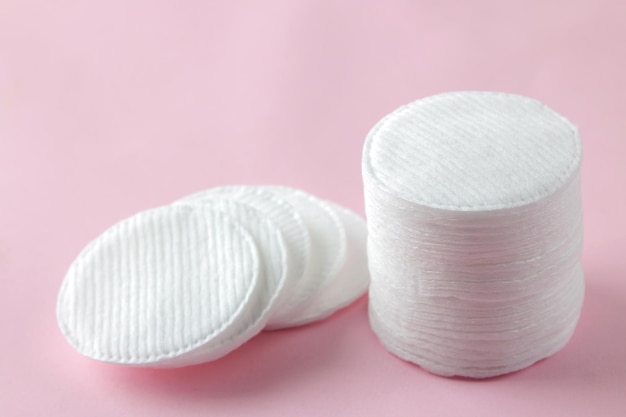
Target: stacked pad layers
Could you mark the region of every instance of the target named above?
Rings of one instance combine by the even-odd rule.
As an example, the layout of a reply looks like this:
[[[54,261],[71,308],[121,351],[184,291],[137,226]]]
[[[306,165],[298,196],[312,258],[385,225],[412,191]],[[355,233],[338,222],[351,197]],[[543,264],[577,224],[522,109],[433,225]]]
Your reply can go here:
[[[582,244],[582,219],[579,172],[581,149],[578,133],[569,121],[536,100],[502,93],[460,92],[429,97],[402,107],[381,120],[369,134],[364,148],[363,173],[368,231],[368,253],[371,276],[369,312],[372,328],[390,351],[435,373],[447,376],[489,377],[521,369],[558,351],[571,337],[581,309],[584,287],[580,256]]]

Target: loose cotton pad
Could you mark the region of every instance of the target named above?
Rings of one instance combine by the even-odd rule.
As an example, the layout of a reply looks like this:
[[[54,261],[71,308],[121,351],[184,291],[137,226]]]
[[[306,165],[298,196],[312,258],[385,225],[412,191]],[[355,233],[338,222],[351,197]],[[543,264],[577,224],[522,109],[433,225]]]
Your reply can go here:
[[[158,208],[139,213],[113,226],[90,244],[71,265],[61,288],[58,300],[57,315],[62,332],[73,347],[84,355],[101,361],[131,365],[161,367],[189,365],[205,361],[203,348],[227,332],[246,315],[254,299],[265,289],[261,286],[263,270],[255,244],[249,233],[222,213],[200,205],[179,205]]]
[[[300,281],[308,265],[311,252],[311,240],[308,229],[304,223],[300,214],[290,203],[259,187],[246,185],[233,185],[214,188],[190,195],[176,202],[175,204],[185,204],[189,202],[208,202],[227,199],[251,206],[265,216],[278,227],[286,244],[286,267],[289,272],[285,279],[284,289],[278,299],[274,301],[268,324],[279,322],[286,318],[292,305],[291,296],[293,287]]]
[[[347,306],[365,293],[369,284],[369,273],[367,259],[366,241],[367,237],[367,227],[365,221],[357,214],[341,206],[330,202],[325,203],[336,213],[341,223],[341,227],[346,233],[346,254],[340,269],[336,271],[324,281],[310,299],[294,312],[290,325],[292,326],[305,324],[325,318],[342,308]]]
[[[268,325],[267,329],[276,329],[294,326],[305,322],[304,318],[308,318],[312,321],[321,317],[322,311],[308,311],[306,317],[302,316],[302,308],[311,298],[316,296],[328,282],[334,280],[345,263],[347,254],[347,235],[343,224],[337,213],[326,202],[298,189],[281,186],[264,186],[263,189],[272,193],[278,197],[287,201],[297,210],[308,230],[311,239],[310,256],[303,275],[290,289],[289,296],[289,304],[281,315],[274,317]],[[321,304],[319,308],[325,308]]]
[[[196,202],[193,204],[201,204],[223,213],[229,218],[248,231],[256,244],[260,258],[260,265],[263,271],[258,288],[241,317],[236,320],[229,328],[204,346],[197,356],[206,361],[216,359],[230,352],[260,332],[265,326],[275,305],[276,300],[280,297],[285,287],[286,278],[290,273],[289,269],[290,265],[287,259],[287,248],[282,234],[276,225],[259,211],[250,206],[230,200],[211,200],[200,203]]]
[[[59,294],[57,311],[60,327],[72,346],[88,357],[112,363],[151,367],[180,367],[215,360],[234,350],[264,329],[275,329],[304,324],[324,318],[358,298],[367,289],[366,228],[363,219],[348,210],[296,189],[276,186],[227,186],[207,190],[179,200],[168,206],[142,212],[115,225],[89,244],[70,267]]]
[[[584,283],[580,259],[582,244],[582,218],[579,170],[582,152],[578,131],[567,119],[536,100],[510,94],[481,92],[456,92],[429,97],[402,107],[382,119],[368,135],[363,152],[363,176],[368,227],[368,255],[371,277],[369,313],[372,327],[385,347],[400,357],[441,375],[484,378],[518,370],[554,353],[567,343],[575,328],[583,301]]]

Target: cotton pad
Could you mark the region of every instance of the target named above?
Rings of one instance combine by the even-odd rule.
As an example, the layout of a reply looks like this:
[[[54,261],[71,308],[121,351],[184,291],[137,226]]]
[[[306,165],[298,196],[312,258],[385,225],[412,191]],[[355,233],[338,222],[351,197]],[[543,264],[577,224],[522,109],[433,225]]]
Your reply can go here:
[[[257,248],[263,273],[258,288],[241,317],[226,330],[206,344],[199,353],[198,357],[205,361],[217,359],[232,351],[258,333],[264,328],[277,301],[280,297],[285,287],[286,278],[290,273],[289,269],[291,266],[287,258],[287,249],[283,236],[278,227],[258,210],[250,206],[230,200],[222,200],[218,199],[195,204],[201,204],[223,213],[247,231],[253,239]]]
[[[300,214],[291,204],[268,191],[257,186],[243,185],[234,185],[214,188],[193,194],[178,201],[174,204],[185,204],[191,202],[209,202],[217,200],[231,200],[251,206],[276,225],[283,236],[285,243],[287,268],[289,272],[285,279],[284,289],[273,305],[268,324],[278,323],[287,317],[292,306],[291,296],[293,289],[305,274],[305,270],[310,263],[311,245],[311,240],[308,229],[304,223]]]
[[[299,325],[321,319],[352,302],[366,291],[369,280],[365,247],[366,229],[363,219],[346,209],[296,189],[277,186],[226,186],[207,190],[181,199],[168,206],[142,212],[118,223],[89,244],[70,267],[60,291],[57,312],[59,324],[65,336],[73,347],[88,357],[111,363],[150,367],[179,367],[202,363],[220,358],[237,348],[264,329],[276,329]]]
[[[325,203],[336,213],[341,222],[341,227],[346,233],[346,254],[340,269],[323,282],[313,296],[294,313],[290,326],[305,324],[322,319],[349,305],[365,293],[369,284],[369,273],[367,259],[366,241],[367,237],[367,227],[365,221],[357,214],[341,206],[330,202]]]
[[[253,239],[247,231],[219,211],[199,205],[179,205],[158,208],[142,212],[116,224],[91,243],[77,258],[70,267],[59,293],[57,312],[59,325],[70,344],[82,354],[101,361],[130,365],[160,367],[189,365],[206,361],[202,353],[207,344],[219,338],[246,317],[255,300],[263,291],[264,271]]]
[[[289,327],[321,318],[328,314],[326,305],[321,305],[314,311],[304,311],[303,307],[312,297],[319,298],[319,294],[339,273],[346,261],[347,253],[347,236],[344,225],[338,215],[328,203],[301,190],[282,186],[264,186],[263,189],[290,203],[298,212],[307,228],[311,239],[310,256],[303,275],[291,288],[289,294],[289,304],[282,315],[274,317],[268,325],[267,329],[276,329]]]
[[[292,243],[288,256],[298,256],[308,245],[308,253],[303,257],[307,259],[302,274],[289,273],[283,294],[274,305],[265,329],[278,329],[305,324],[324,318],[355,300],[366,290],[369,280],[365,247],[366,237],[366,229],[364,221],[357,215],[342,207],[323,200],[303,191],[288,186],[229,186],[210,189],[179,200],[177,204],[188,202],[212,204],[223,201],[234,201],[254,207],[264,214],[279,219],[277,226],[282,230],[280,223],[285,223],[284,218],[290,218],[289,213],[295,212],[306,228],[305,235],[309,238],[309,242],[305,247],[298,238],[298,234],[291,232],[291,240],[285,239],[288,247]],[[289,225],[290,230],[297,230],[293,225]],[[263,246],[261,242],[256,242],[259,247]],[[286,213],[282,207],[289,209]]]
[[[502,93],[476,92],[458,92],[438,95],[419,100],[397,110],[382,120],[372,131],[365,146],[363,164],[364,174],[382,189],[399,199],[428,207],[459,211],[478,211],[508,209],[536,202],[556,192],[569,180],[579,167],[581,156],[581,147],[575,127],[565,118],[536,100]]]
[[[368,227],[368,253],[371,276],[369,313],[372,327],[385,347],[397,355],[438,374],[484,378],[521,369],[556,352],[569,340],[577,322],[583,300],[584,283],[580,259],[582,244],[582,218],[579,169],[582,151],[577,130],[567,119],[536,100],[510,94],[481,92],[458,92],[429,97],[404,106],[382,119],[368,135],[363,152],[363,176]]]

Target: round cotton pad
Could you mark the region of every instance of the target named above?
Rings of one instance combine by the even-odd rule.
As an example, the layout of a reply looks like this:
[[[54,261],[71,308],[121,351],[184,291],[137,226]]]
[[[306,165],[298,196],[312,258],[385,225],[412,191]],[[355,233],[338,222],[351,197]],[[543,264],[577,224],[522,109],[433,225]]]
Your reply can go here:
[[[459,92],[438,95],[423,99],[402,107],[381,120],[369,135],[364,148],[363,175],[383,190],[400,199],[433,208],[475,211],[511,208],[531,203],[551,194],[564,185],[578,168],[581,158],[580,141],[575,127],[566,119],[537,100],[509,94],[485,92]]]
[[[341,229],[345,230],[347,241],[346,255],[339,270],[327,279],[323,283],[312,297],[297,310],[295,310],[291,322],[292,326],[305,324],[322,319],[347,306],[365,293],[369,284],[369,275],[366,244],[367,238],[367,227],[363,218],[346,208],[330,202],[325,202],[337,215],[341,222]]]
[[[256,244],[264,272],[261,276],[260,283],[254,297],[251,298],[249,307],[245,311],[240,319],[217,337],[208,342],[197,354],[206,361],[216,359],[230,352],[260,332],[265,326],[276,301],[280,296],[285,287],[286,278],[289,274],[286,245],[282,234],[276,225],[268,218],[264,217],[260,211],[250,206],[232,200],[218,199],[191,203],[205,205],[226,215],[249,232]]]
[[[214,188],[193,194],[178,201],[174,204],[184,204],[190,202],[202,202],[227,199],[251,206],[260,212],[276,225],[282,234],[286,244],[287,262],[287,268],[289,272],[285,280],[285,287],[280,296],[274,303],[268,323],[273,323],[275,319],[279,320],[291,306],[290,296],[292,289],[300,280],[303,275],[308,264],[311,250],[311,241],[309,232],[300,215],[291,204],[268,191],[264,190],[257,186],[243,185],[233,185]]]
[[[59,293],[57,311],[59,326],[70,344],[82,354],[101,361],[131,365],[159,367],[191,365],[205,360],[196,354],[209,342],[225,332],[246,314],[260,282],[261,267],[256,247],[249,233],[218,211],[199,206],[181,205],[162,207],[142,212],[116,224],[91,243],[77,258],[69,269]]]
[[[310,259],[301,278],[290,288],[289,297],[289,305],[284,309],[282,314],[273,316],[266,329],[278,329],[293,326],[302,323],[300,315],[303,307],[312,297],[316,297],[322,288],[337,275],[345,262],[347,246],[346,232],[341,221],[338,216],[328,203],[301,190],[283,186],[263,186],[262,188],[289,202],[298,212],[302,218],[308,230],[311,240]]]

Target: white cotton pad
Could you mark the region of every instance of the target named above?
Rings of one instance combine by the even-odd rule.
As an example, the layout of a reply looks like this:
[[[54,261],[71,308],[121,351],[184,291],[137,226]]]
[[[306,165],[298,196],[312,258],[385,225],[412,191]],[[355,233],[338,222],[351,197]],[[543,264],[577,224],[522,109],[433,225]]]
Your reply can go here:
[[[175,202],[175,204],[185,204],[191,202],[207,202],[227,199],[251,206],[276,225],[282,234],[286,244],[287,266],[288,274],[285,279],[284,289],[278,298],[273,304],[268,323],[279,322],[284,319],[292,304],[291,299],[292,289],[301,279],[309,262],[311,251],[311,239],[307,228],[303,221],[300,213],[288,202],[278,197],[272,193],[257,186],[245,185],[234,185],[214,188],[193,194]]]
[[[248,232],[220,212],[201,206],[179,205],[158,208],[139,213],[113,226],[90,244],[71,265],[60,290],[57,309],[58,322],[63,333],[72,346],[82,354],[101,361],[130,365],[157,367],[181,366],[204,362],[206,358],[200,353],[206,345],[245,319],[259,292],[263,271],[255,243]]]
[[[578,168],[581,160],[581,145],[576,129],[568,120],[538,101],[528,98],[501,93],[477,92],[461,92],[436,95],[402,107],[386,117],[372,130],[365,145],[363,164],[364,175],[384,191],[399,199],[433,208],[464,211],[478,211],[513,208],[538,201],[560,189]]]
[[[368,258],[370,269],[369,311],[371,326],[387,350],[440,375],[484,378],[519,370],[551,355],[564,346],[574,331],[584,299],[584,281],[580,259],[583,238],[579,172],[582,153],[578,131],[567,119],[536,100],[510,94],[482,92],[456,92],[429,97],[402,107],[382,119],[368,135],[363,152],[363,176],[368,227]]]
[[[290,325],[292,326],[305,324],[325,318],[342,308],[348,306],[365,293],[369,284],[369,275],[366,244],[367,240],[367,227],[364,219],[355,213],[341,206],[330,202],[326,202],[338,216],[342,224],[341,228],[345,231],[347,239],[346,255],[339,270],[323,282],[321,286],[309,300],[294,312]]]
[[[232,200],[218,199],[198,201],[191,204],[201,204],[223,213],[246,230],[251,236],[256,244],[264,273],[261,277],[258,289],[250,301],[249,306],[243,313],[243,317],[218,336],[206,344],[198,354],[205,361],[217,359],[232,351],[257,334],[264,328],[277,301],[280,297],[285,287],[286,278],[290,273],[290,265],[287,258],[287,248],[282,234],[276,225],[258,210],[250,206]]]
[[[307,228],[311,239],[310,256],[303,275],[290,287],[288,305],[281,314],[274,316],[268,324],[267,329],[278,329],[303,324],[302,308],[311,298],[316,296],[328,282],[334,280],[344,264],[346,259],[347,249],[347,236],[341,219],[328,203],[301,190],[282,186],[262,186],[263,190],[268,191],[291,204],[298,212]],[[308,311],[306,317],[307,323],[328,314],[321,310],[316,312]]]

